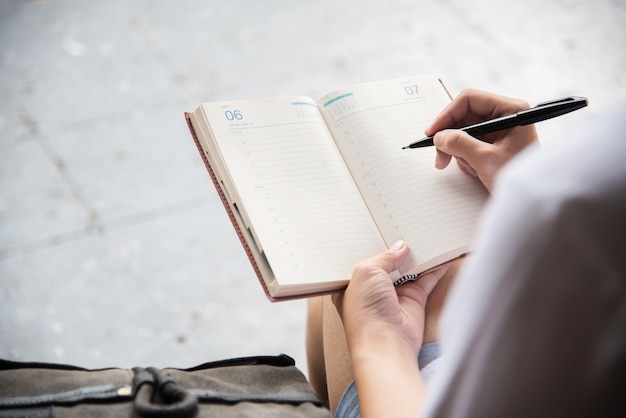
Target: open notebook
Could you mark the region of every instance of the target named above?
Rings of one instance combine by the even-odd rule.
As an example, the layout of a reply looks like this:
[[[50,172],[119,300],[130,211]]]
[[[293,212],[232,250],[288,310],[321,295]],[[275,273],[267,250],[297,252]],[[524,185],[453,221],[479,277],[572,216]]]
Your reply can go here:
[[[425,128],[451,99],[439,79],[429,76],[417,76],[357,85],[334,91],[317,100],[300,96],[204,103],[186,115],[192,134],[218,192],[267,295],[272,301],[337,291],[345,287],[355,264],[382,251],[399,239],[407,240],[411,248],[410,256],[395,276],[420,273],[469,252],[477,221],[488,194],[477,180],[464,173],[454,164],[442,172],[434,168],[435,148],[403,150],[403,146],[421,137]]]

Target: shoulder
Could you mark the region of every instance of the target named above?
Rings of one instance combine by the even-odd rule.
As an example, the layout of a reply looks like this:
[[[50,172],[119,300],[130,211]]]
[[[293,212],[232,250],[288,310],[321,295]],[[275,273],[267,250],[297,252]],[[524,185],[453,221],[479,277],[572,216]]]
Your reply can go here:
[[[542,147],[537,146],[525,151],[504,168],[498,181],[498,189],[494,195],[505,193],[502,189],[513,188],[520,192],[527,193],[533,199],[554,201],[558,199],[568,200],[576,197],[585,196],[598,199],[611,198],[614,192],[626,187],[626,165],[624,161],[626,154],[626,102],[604,117],[599,117],[583,129],[572,132],[564,132],[562,136],[546,142]]]

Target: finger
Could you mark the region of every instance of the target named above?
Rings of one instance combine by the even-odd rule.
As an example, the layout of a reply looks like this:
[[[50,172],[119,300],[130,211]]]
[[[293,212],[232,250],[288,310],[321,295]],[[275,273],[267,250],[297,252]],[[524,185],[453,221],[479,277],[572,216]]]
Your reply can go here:
[[[403,300],[407,299],[416,302],[421,306],[426,306],[426,302],[428,297],[439,282],[444,276],[449,267],[446,265],[436,270],[421,275],[418,280],[400,287],[397,290],[398,297]],[[417,310],[417,305],[413,307]]]
[[[424,131],[425,135],[431,136],[442,130],[457,127],[458,120],[467,112],[467,103],[461,101],[458,97],[444,107],[444,108]]]
[[[339,292],[331,295],[331,300],[340,316],[342,316],[343,310],[343,306],[344,292]]]
[[[473,137],[462,131],[456,130],[444,130],[436,134],[434,138],[434,143],[436,147],[440,152],[462,159],[471,166],[474,166],[480,162],[482,157],[489,149],[492,145],[481,141]]]
[[[441,150],[437,149],[436,155],[435,166],[436,168],[441,170],[446,168],[449,164],[452,158],[452,156],[441,151]]]
[[[447,271],[450,265],[445,265],[430,272],[423,274],[416,283],[429,294],[430,294],[437,284]]]
[[[520,99],[508,97],[484,91],[472,89],[466,89],[461,94],[461,100],[467,103],[467,112],[482,118],[483,116],[494,117],[513,113],[530,108],[529,104],[525,101]]]
[[[531,107],[525,101],[475,89],[465,89],[451,102],[445,107],[425,131],[426,135],[430,136],[441,130],[457,127],[474,123],[495,117],[516,112]]]
[[[462,158],[458,157],[457,159],[456,157],[457,164],[462,170],[468,174],[473,177],[477,177],[478,176],[477,172],[467,161]]]

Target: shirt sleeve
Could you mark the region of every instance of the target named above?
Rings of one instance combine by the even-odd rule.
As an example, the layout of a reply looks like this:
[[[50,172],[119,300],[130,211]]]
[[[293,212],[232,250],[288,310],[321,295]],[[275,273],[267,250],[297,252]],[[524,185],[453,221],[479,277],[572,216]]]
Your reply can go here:
[[[519,156],[503,172],[480,225],[474,253],[467,261],[451,292],[442,321],[442,345],[445,359],[432,386],[426,413],[430,417],[575,416],[610,416],[610,410],[625,412],[626,402],[621,392],[626,385],[626,198],[626,108],[622,108],[614,117],[542,150],[531,149]]]

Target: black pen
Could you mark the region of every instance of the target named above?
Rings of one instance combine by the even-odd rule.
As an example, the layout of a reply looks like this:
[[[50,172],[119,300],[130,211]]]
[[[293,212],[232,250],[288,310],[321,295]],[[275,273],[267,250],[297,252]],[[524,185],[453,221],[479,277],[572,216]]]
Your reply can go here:
[[[560,99],[541,103],[529,109],[518,112],[514,114],[501,117],[457,129],[464,131],[475,137],[498,131],[531,124],[553,118],[587,106],[588,102],[586,97],[572,96]],[[433,136],[429,136],[402,148],[405,149],[433,146]]]

